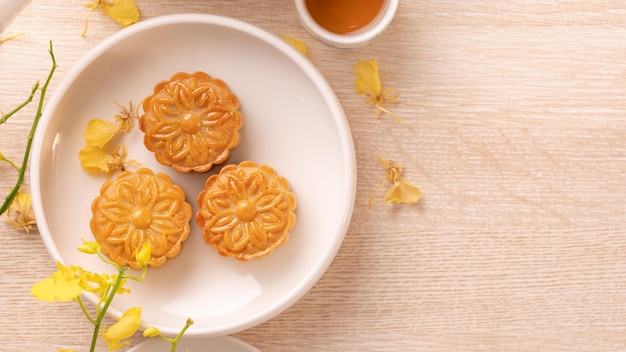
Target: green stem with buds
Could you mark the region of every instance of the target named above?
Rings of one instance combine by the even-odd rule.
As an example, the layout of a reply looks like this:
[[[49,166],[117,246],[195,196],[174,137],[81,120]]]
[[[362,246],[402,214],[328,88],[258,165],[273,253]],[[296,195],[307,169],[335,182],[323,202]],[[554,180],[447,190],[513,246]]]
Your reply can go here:
[[[49,53],[52,60],[52,66],[48,76],[43,86],[42,85],[37,111],[29,133],[26,148],[20,169],[19,170],[18,180],[0,208],[0,215],[6,212],[18,193],[24,180],[26,170],[32,144],[33,137],[42,113],[44,101],[47,89],[53,75],[57,67],[56,60],[52,48],[52,41],[50,41]],[[8,114],[3,116],[3,123],[9,117],[14,114],[16,109]],[[30,101],[28,99],[20,108],[19,106],[17,112]],[[33,88],[33,93],[36,89],[38,88]]]

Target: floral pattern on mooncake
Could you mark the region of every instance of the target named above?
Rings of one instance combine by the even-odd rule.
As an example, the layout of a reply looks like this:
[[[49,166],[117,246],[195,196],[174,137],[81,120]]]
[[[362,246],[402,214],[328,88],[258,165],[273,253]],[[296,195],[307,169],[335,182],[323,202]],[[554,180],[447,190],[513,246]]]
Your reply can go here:
[[[228,88],[226,83],[203,72],[197,72],[190,74],[181,72],[172,76],[170,80],[158,83],[154,88],[153,94],[145,99],[142,104],[144,113],[139,120],[139,127],[144,133],[144,144],[148,150],[154,152],[157,161],[164,165],[169,165],[178,172],[207,172],[215,165],[223,164],[230,157],[230,151],[236,147],[239,137],[238,132],[242,125],[242,117],[240,112],[238,99]]]
[[[104,182],[100,190],[100,194],[92,203],[92,216],[90,227],[103,252],[113,261],[121,265],[127,265],[135,269],[141,268],[135,257],[146,241],[151,245],[151,258],[148,264],[153,267],[162,266],[167,260],[180,255],[183,243],[189,236],[192,211],[191,205],[185,201],[185,194],[182,188],[174,184],[168,175],[155,173],[145,167],[134,171],[123,171],[115,179]]]
[[[203,239],[222,256],[233,257],[241,261],[249,261],[253,259],[268,256],[274,249],[283,245],[288,239],[290,230],[294,227],[296,218],[294,211],[297,206],[295,195],[290,191],[290,185],[284,177],[279,176],[273,168],[265,165],[257,166],[254,162],[245,161],[237,165],[231,164],[222,168],[219,173],[209,177],[205,184],[205,188],[198,197],[199,210],[196,215],[196,222],[203,230]]]

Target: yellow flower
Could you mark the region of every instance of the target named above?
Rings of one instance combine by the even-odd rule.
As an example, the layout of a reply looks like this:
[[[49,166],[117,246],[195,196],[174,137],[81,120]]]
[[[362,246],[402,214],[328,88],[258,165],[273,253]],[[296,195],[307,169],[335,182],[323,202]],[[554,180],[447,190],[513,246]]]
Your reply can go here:
[[[18,192],[14,200],[13,200],[6,213],[7,221],[16,229],[23,229],[27,234],[31,230],[33,225],[36,225],[36,221],[34,214],[31,195],[27,193]]]
[[[303,42],[293,38],[286,36],[282,39],[291,45],[299,51],[302,55],[306,56],[307,54],[307,50],[306,46]]]
[[[130,344],[128,341],[122,341],[133,336],[139,327],[140,323],[142,308],[140,307],[135,307],[127,310],[120,318],[118,322],[114,324],[105,331],[103,335],[103,339],[108,345],[108,350],[119,350],[122,346]]]
[[[114,284],[118,276],[118,275],[99,274],[87,271],[85,271],[81,282],[85,290],[98,294],[101,299],[106,297],[105,296],[109,291],[109,290]],[[123,278],[121,283],[116,292],[116,294],[121,294],[130,292],[130,289],[124,287],[127,279]]]
[[[138,22],[139,18],[139,12],[137,7],[133,0],[112,0],[112,2],[108,0],[96,0],[95,2],[86,4],[85,6],[91,9],[87,15],[85,26],[82,36],[86,36],[88,24],[88,18],[91,13],[97,9],[99,9],[104,13],[109,16],[122,26],[125,27]]]
[[[368,61],[360,61],[353,66],[353,71],[357,74],[357,78],[355,80],[355,90],[356,94],[361,94],[369,96],[366,101],[367,104],[373,104],[377,109],[376,116],[379,117],[382,111],[395,118],[398,123],[402,123],[399,117],[385,108],[384,105],[392,102],[396,100],[398,96],[390,96],[394,89],[389,89],[383,90],[380,79],[377,61],[376,59]]]
[[[144,241],[144,242],[141,249],[136,253],[136,260],[143,268],[147,265],[151,258],[151,251],[152,249],[148,241]]]
[[[60,301],[67,301],[78,297],[82,291],[97,293],[101,299],[106,295],[117,279],[117,275],[99,274],[86,270],[81,267],[76,265],[66,266],[57,261],[57,266],[58,270],[49,278],[33,286],[32,292],[34,296],[41,300],[52,302],[55,298]],[[124,287],[126,280],[124,278],[116,293],[121,294],[131,291]],[[60,299],[55,297],[58,295],[62,298],[70,297],[68,299]],[[49,288],[52,285],[59,288]],[[60,295],[57,291],[61,291]]]
[[[79,278],[74,275],[67,275],[67,267],[64,267],[61,263],[57,263],[59,270],[53,273],[52,276],[41,281],[32,286],[31,290],[31,294],[36,298],[43,301],[52,302],[56,300],[62,302],[66,302],[77,298],[83,291],[80,278]]]
[[[385,193],[383,200],[386,203],[396,203],[415,204],[421,197],[421,191],[416,187],[412,185],[401,177],[402,169],[402,164],[393,162],[393,160],[387,161],[378,156],[378,159],[386,170],[386,178],[380,186],[379,186],[371,197],[369,203],[369,207],[372,207],[373,200],[378,191],[382,188],[387,180],[392,182],[392,186]]]

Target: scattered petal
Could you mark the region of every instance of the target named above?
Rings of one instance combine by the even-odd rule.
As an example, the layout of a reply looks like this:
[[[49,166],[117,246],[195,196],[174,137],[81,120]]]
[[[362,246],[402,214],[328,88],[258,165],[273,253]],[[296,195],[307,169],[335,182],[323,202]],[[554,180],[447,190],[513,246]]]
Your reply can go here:
[[[282,38],[284,40],[298,50],[302,55],[306,56],[307,54],[307,49],[305,44],[301,41],[294,38],[288,37],[286,36]]]
[[[393,186],[387,190],[383,200],[386,203],[390,203],[392,202],[397,203],[414,204],[420,199],[421,195],[421,191],[417,187],[413,186],[404,179],[402,178],[398,181],[394,182]]]
[[[402,163],[396,163],[392,160],[387,161],[378,156],[378,159],[386,170],[386,177],[382,184],[380,185],[372,195],[369,202],[369,206],[371,209],[374,198],[377,193],[386,183],[388,181],[392,183],[391,187],[387,190],[383,199],[384,203],[394,203],[415,204],[421,197],[421,191],[416,187],[412,185],[402,177]]]
[[[125,169],[125,165],[138,165],[138,163],[134,161],[126,161],[126,151],[123,145],[121,145],[111,153],[101,148],[88,145],[79,151],[79,158],[84,171],[93,175],[106,174],[109,178],[116,172]]]
[[[394,89],[389,89],[383,90],[378,69],[377,61],[376,59],[368,61],[359,61],[353,67],[353,71],[357,74],[357,78],[355,80],[355,90],[356,94],[362,94],[368,96],[365,104],[372,104],[377,108],[376,116],[379,117],[382,112],[386,113],[395,118],[398,123],[402,123],[398,116],[384,107],[385,104],[390,103],[397,100],[397,96],[390,96]]]
[[[87,142],[87,145],[95,147],[103,148],[113,137],[115,137],[122,127],[122,123],[115,123],[96,118],[89,121],[87,128],[84,134],[85,141]]]
[[[108,345],[108,350],[118,350],[123,346],[128,345],[129,341],[122,341],[133,336],[139,327],[140,323],[142,308],[140,307],[129,308],[120,318],[120,320],[104,331],[103,338]]]
[[[361,61],[354,65],[353,69],[357,76],[355,80],[355,92],[358,94],[362,94],[376,97],[382,94],[382,88],[376,59],[368,61]]]
[[[103,173],[107,173],[107,174],[111,171],[109,166],[114,163],[115,159],[113,156],[103,149],[99,147],[88,145],[79,151],[79,158],[84,171],[90,174],[94,175],[98,175]]]
[[[27,233],[29,233],[33,225],[36,225],[36,222],[32,205],[32,196],[28,193],[18,192],[16,196],[13,200],[6,213],[7,221],[16,229],[23,230]]]
[[[139,12],[137,7],[133,0],[96,0],[95,2],[86,4],[85,6],[91,9],[86,17],[85,27],[82,35],[86,36],[88,24],[88,18],[91,13],[97,9],[99,9],[124,27],[131,25],[139,21]]]

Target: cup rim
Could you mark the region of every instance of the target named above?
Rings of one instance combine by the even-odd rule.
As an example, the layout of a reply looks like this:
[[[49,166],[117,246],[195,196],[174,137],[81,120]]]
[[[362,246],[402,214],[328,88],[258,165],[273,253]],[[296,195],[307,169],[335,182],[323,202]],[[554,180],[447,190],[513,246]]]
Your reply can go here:
[[[295,0],[296,10],[299,16],[300,21],[304,28],[314,37],[329,45],[339,48],[353,48],[363,46],[370,43],[386,29],[394,17],[400,0],[385,0],[383,9],[372,24],[353,32],[345,34],[340,34],[334,33],[324,28],[316,22],[308,11],[305,0]]]

